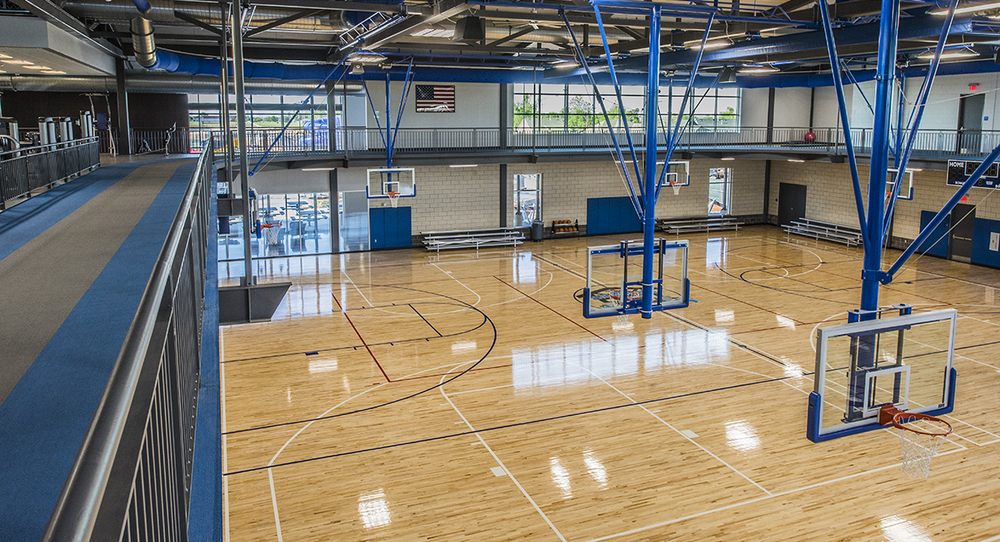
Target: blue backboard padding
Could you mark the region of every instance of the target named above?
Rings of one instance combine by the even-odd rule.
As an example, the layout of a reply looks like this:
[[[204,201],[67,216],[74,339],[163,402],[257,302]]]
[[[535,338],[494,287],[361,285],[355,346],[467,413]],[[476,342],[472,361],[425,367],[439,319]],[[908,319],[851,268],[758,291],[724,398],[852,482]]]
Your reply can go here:
[[[638,232],[642,230],[641,222],[636,214],[629,197],[609,197],[605,198],[587,198],[587,235]]]
[[[925,241],[917,250],[919,252],[943,258],[947,258],[948,250],[948,239],[949,221],[946,220],[941,222],[934,232],[932,236]],[[926,228],[936,214],[935,211],[921,211],[920,224],[921,233]]]
[[[411,207],[376,207],[370,209],[370,236],[372,249],[399,248],[406,248],[412,246]]]
[[[975,217],[972,244],[971,261],[976,264],[996,267],[1000,267],[1000,251],[989,251],[990,237],[991,233],[1000,233],[1000,221],[977,218]]]

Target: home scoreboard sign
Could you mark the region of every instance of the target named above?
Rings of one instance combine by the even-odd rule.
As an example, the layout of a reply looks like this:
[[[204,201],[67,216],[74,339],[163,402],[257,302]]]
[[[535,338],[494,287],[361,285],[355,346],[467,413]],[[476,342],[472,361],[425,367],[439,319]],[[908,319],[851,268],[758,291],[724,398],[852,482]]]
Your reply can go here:
[[[975,161],[948,160],[947,185],[962,185],[974,172],[983,162]],[[981,178],[975,183],[974,187],[1000,189],[1000,167],[998,167],[998,163],[994,162],[987,170]]]

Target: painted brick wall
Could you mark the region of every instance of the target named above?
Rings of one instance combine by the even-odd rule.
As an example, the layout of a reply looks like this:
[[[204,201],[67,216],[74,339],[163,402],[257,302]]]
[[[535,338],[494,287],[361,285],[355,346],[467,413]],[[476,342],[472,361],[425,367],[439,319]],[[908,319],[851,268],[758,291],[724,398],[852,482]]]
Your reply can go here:
[[[401,200],[399,204],[412,207],[413,233],[463,228],[489,228],[499,226],[499,165],[480,165],[474,168],[416,167],[417,186],[416,197]],[[541,173],[543,217],[547,224],[554,220],[576,220],[586,224],[587,198],[627,196],[627,191],[613,162],[577,162],[514,164],[508,166],[507,225],[513,224],[513,174]],[[656,213],[659,218],[698,216],[706,215],[708,200],[708,173],[710,167],[730,167],[733,171],[733,215],[759,215],[763,210],[764,161],[750,161],[694,160],[691,165],[692,185],[682,188],[678,197],[667,187],[661,191]],[[384,200],[372,205],[389,205]]]
[[[784,182],[807,185],[807,198],[806,217],[841,224],[858,227],[858,222],[849,168],[846,164],[812,163],[797,163],[775,160],[772,164],[770,214],[776,215],[779,183]],[[914,176],[914,199],[910,201],[898,200],[894,222],[894,237],[913,240],[919,232],[920,212],[924,210],[938,211],[955,192],[956,188],[945,183],[945,171],[917,171]],[[968,194],[969,198],[964,204],[976,205],[976,218],[1000,219],[1000,194],[990,190],[973,188]],[[869,167],[859,166],[863,196],[867,199]]]

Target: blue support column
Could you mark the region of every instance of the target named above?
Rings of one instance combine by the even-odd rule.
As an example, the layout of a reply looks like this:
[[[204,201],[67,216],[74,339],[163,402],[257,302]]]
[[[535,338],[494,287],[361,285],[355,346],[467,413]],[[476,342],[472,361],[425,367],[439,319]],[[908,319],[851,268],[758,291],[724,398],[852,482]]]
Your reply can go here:
[[[649,46],[649,59],[647,79],[645,121],[646,137],[645,174],[642,180],[645,186],[644,192],[643,239],[642,300],[641,318],[652,318],[654,248],[653,243],[656,218],[655,208],[657,192],[656,188],[657,178],[656,174],[657,160],[657,136],[656,127],[658,100],[659,76],[660,28],[661,6],[653,5],[650,15]],[[691,81],[695,80],[696,72],[692,72]]]

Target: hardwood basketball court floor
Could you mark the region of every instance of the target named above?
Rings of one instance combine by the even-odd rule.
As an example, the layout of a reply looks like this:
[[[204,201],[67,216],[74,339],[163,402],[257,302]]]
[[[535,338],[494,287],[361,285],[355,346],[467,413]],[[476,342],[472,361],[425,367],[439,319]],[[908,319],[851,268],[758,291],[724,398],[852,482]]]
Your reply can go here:
[[[365,540],[890,540],[1000,541],[1000,358],[1000,271],[927,257],[918,259],[881,292],[881,304],[909,303],[917,312],[954,306],[959,312],[954,365],[958,372],[956,410],[946,418],[956,430],[934,459],[928,480],[912,480],[898,470],[902,454],[898,437],[886,429],[815,444],[806,439],[807,396],[813,386],[815,328],[843,322],[860,301],[861,249],[785,236],[777,227],[757,226],[730,233],[688,235],[692,305],[647,319],[585,318],[575,293],[585,285],[587,246],[612,244],[631,235],[552,240],[509,249],[433,253],[417,249],[258,261],[259,280],[292,280],[293,286],[271,322],[222,328],[224,502],[229,540],[338,541]]]

